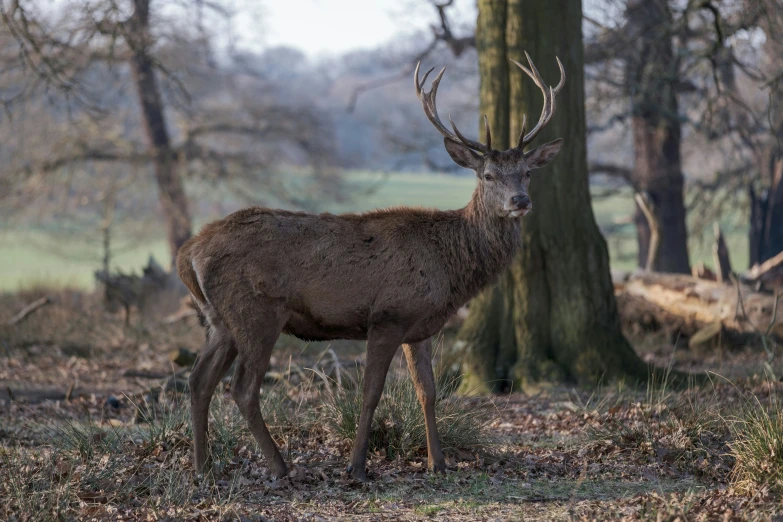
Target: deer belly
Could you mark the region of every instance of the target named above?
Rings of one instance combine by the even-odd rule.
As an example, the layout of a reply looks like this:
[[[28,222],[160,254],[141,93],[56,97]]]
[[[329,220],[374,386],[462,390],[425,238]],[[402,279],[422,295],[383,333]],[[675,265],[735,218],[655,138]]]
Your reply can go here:
[[[283,333],[289,334],[306,341],[323,341],[340,339],[361,340],[366,340],[367,334],[366,321],[332,321],[322,318],[316,318],[307,313],[293,312],[283,329]]]
[[[419,342],[430,338],[439,333],[448,320],[453,314],[448,311],[444,311],[434,313],[426,317],[414,325],[407,333],[403,342]]]

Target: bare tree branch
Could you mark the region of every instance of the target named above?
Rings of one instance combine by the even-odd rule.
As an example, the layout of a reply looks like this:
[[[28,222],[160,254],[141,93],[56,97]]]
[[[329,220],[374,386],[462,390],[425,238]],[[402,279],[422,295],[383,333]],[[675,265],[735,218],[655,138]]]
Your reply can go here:
[[[448,0],[440,4],[435,0],[430,0],[431,5],[435,8],[438,14],[440,25],[431,25],[433,38],[423,49],[417,52],[409,59],[407,64],[398,72],[389,76],[371,81],[357,87],[351,93],[346,109],[349,113],[354,111],[359,97],[364,93],[408,78],[413,72],[417,63],[422,61],[432,53],[441,42],[445,43],[455,57],[459,57],[468,49],[475,48],[475,35],[469,35],[461,37],[457,37],[453,34],[447,13],[448,8],[452,6],[454,0]]]

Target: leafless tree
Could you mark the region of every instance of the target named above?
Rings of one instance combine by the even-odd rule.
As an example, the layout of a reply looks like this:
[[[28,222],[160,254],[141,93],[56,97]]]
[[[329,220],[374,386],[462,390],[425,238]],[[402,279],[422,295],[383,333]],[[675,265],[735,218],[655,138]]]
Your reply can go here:
[[[744,195],[749,219],[749,265],[761,263],[783,250],[783,112],[781,82],[783,75],[783,39],[780,35],[783,30],[783,3],[779,0],[763,0],[756,2],[746,1],[733,4],[710,3],[714,26],[712,46],[712,72],[700,81],[711,91],[712,96],[706,96],[700,123],[705,133],[731,152],[733,159],[711,182],[699,185],[706,201],[719,211],[729,202],[736,202],[737,195]]]
[[[750,264],[764,261],[783,248],[783,220],[783,191],[778,173],[780,129],[778,80],[783,64],[779,64],[781,1],[711,1],[679,3],[668,2],[671,23],[661,25],[655,40],[673,42],[674,56],[660,63],[674,64],[668,72],[658,67],[668,85],[649,81],[653,93],[674,93],[674,104],[667,110],[663,99],[651,105],[686,131],[701,162],[700,169],[689,181],[695,188],[691,204],[697,228],[704,228],[707,222],[720,216],[728,205],[745,207],[750,223]],[[617,66],[617,57],[642,39],[635,36],[632,25],[594,21],[597,30],[587,52],[588,58],[602,66],[591,69],[597,94],[591,98],[593,112],[602,115],[594,130],[602,131],[624,125],[638,126],[632,97],[630,107],[616,102],[616,95],[629,85],[623,69]],[[597,170],[624,178],[635,190],[644,189],[637,175],[638,155],[634,167],[602,163],[593,165]],[[649,55],[634,53],[646,69],[653,62]],[[631,6],[634,2],[606,0],[609,4]],[[641,4],[646,11],[663,2],[646,2]],[[685,100],[675,112],[677,98]],[[646,92],[643,87],[634,92]],[[634,129],[634,141],[639,137]]]
[[[51,8],[47,2],[32,0],[1,0],[0,5],[1,30],[0,75],[7,132],[13,136],[19,126],[26,129],[3,151],[12,157],[11,167],[0,179],[8,194],[35,194],[56,188],[50,177],[91,165],[131,166],[137,170],[153,172],[160,208],[163,214],[172,258],[192,233],[192,220],[184,184],[184,178],[262,182],[273,195],[300,204],[307,198],[287,190],[289,185],[268,174],[271,168],[287,161],[313,165],[323,179],[331,142],[327,119],[318,111],[300,104],[283,104],[263,92],[270,84],[261,76],[215,65],[217,61],[227,62],[230,57],[215,58],[214,35],[205,29],[204,16],[229,22],[232,15],[226,4],[209,1],[165,3],[151,0],[120,0],[68,1]],[[248,194],[246,185],[237,193]],[[178,23],[183,18],[194,25]],[[32,121],[28,111],[37,113]],[[134,92],[124,92],[129,84]]]

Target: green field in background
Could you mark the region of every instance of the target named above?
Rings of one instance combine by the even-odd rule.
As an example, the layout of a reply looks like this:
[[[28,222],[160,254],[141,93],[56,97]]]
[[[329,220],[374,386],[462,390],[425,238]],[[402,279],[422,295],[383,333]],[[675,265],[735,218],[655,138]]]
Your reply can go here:
[[[101,266],[101,245],[94,237],[69,236],[66,240],[39,229],[0,229],[0,291],[11,291],[37,284],[91,288],[93,284],[93,272]],[[329,211],[360,211],[399,205],[431,207],[446,209],[462,207],[468,201],[476,180],[471,176],[449,176],[438,174],[393,174],[384,177],[377,173],[346,173],[346,180],[355,188],[350,203],[329,205]],[[607,237],[613,268],[634,269],[636,257],[636,241],[632,224],[616,224],[627,218],[633,210],[633,202],[630,192],[594,200],[594,212],[601,229],[612,231]],[[113,255],[112,266],[127,271],[140,269],[152,254],[164,266],[168,266],[169,256],[162,226],[149,227],[148,236],[134,239],[138,245],[123,241],[121,228],[116,234],[118,243],[124,243],[123,251]],[[721,221],[735,268],[742,270],[747,266],[748,252],[746,227],[739,215],[727,215]],[[712,266],[712,226],[705,230],[689,230],[691,237],[689,246],[692,264],[701,260]],[[202,223],[206,218],[197,216],[197,222]]]

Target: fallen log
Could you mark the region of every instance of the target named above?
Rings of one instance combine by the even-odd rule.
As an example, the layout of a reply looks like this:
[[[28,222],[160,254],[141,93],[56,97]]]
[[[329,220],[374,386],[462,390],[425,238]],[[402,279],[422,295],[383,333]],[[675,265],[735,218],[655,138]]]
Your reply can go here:
[[[647,272],[631,274],[623,283],[615,285],[621,318],[626,323],[636,324],[647,330],[663,330],[671,333],[673,337],[689,342],[692,347],[698,344],[721,342],[728,345],[761,345],[762,334],[776,342],[783,342],[783,304],[775,306],[780,297],[754,291],[751,287],[739,283],[725,284],[684,275]]]

